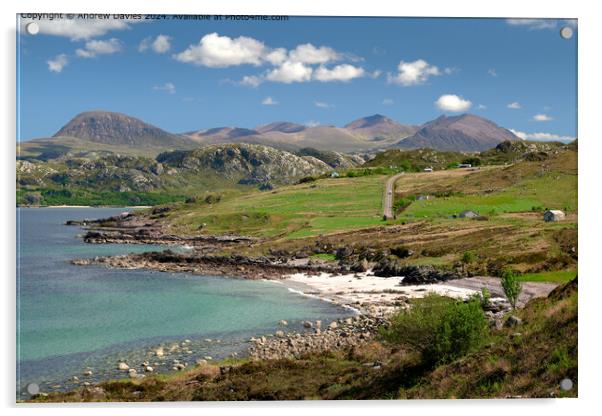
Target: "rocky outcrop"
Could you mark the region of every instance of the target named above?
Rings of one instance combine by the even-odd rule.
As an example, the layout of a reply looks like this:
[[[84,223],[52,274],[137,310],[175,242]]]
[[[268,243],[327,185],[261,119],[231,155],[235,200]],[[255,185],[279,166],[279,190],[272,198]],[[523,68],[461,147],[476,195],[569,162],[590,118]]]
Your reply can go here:
[[[320,160],[313,158],[302,158],[291,153],[263,145],[241,144],[223,144],[221,145],[213,145],[190,151],[181,151],[162,153],[157,157],[157,161],[173,168],[196,172],[200,172],[209,170],[230,181],[246,184],[277,183],[292,183],[302,177],[320,174],[330,170],[329,166]]]
[[[299,358],[306,354],[348,348],[371,340],[377,333],[380,326],[385,322],[385,318],[365,315],[359,315],[334,321],[327,325],[322,325],[321,321],[311,322],[306,322],[304,326],[309,331],[301,332],[293,332],[285,333],[281,330],[277,336],[271,337],[264,336],[251,339],[252,345],[249,349],[249,356],[253,359],[290,359]]]
[[[340,273],[341,269],[336,264],[310,263],[293,265],[281,262],[275,258],[263,257],[252,258],[240,255],[212,255],[184,254],[176,253],[170,250],[159,252],[150,252],[117,256],[97,257],[86,259],[76,259],[71,262],[76,265],[85,265],[98,264],[110,267],[130,269],[150,269],[169,272],[191,273],[202,275],[219,275],[249,279],[281,279],[291,274],[298,273],[318,274],[323,272],[330,273]]]
[[[403,277],[401,285],[412,285],[431,284],[462,278],[459,274],[453,271],[439,270],[432,266],[417,266],[407,265],[392,259],[388,258],[382,260],[374,267],[373,271],[376,276],[385,277]]]

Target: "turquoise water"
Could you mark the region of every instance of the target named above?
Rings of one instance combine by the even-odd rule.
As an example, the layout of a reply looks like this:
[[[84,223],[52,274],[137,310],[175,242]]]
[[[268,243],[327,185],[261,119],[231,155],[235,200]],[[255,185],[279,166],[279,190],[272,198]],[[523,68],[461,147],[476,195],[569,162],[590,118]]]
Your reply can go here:
[[[234,352],[245,353],[248,337],[276,331],[278,320],[285,319],[297,330],[304,319],[333,319],[351,314],[348,310],[317,300],[291,293],[286,286],[273,282],[165,273],[141,270],[110,269],[99,266],[73,266],[68,261],[75,258],[163,249],[159,246],[127,245],[92,245],[83,243],[79,236],[83,229],[63,225],[67,219],[99,218],[114,215],[124,209],[67,208],[61,209],[22,209],[18,209],[18,260],[17,339],[18,389],[31,382],[39,383],[43,391],[70,388],[68,380],[74,375],[81,375],[86,368],[94,368],[93,380],[124,376],[115,370],[116,361],[125,357],[132,361],[142,361],[153,347],[190,338],[193,351],[186,358],[193,363],[195,358],[210,355],[214,358],[223,358]],[[172,369],[170,363],[156,363],[159,371]]]

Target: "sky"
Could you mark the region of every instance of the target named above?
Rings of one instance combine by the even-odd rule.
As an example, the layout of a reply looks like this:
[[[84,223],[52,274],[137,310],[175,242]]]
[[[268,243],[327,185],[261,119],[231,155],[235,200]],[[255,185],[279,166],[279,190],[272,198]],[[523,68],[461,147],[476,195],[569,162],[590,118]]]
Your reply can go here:
[[[512,19],[293,17],[262,20],[235,20],[231,19],[183,20],[168,15],[160,19],[84,19],[77,15],[54,18],[18,15],[17,49],[18,141],[51,136],[79,112],[94,110],[123,112],[174,133],[224,126],[254,127],[276,121],[288,121],[308,125],[344,125],[360,117],[379,113],[405,124],[421,124],[442,115],[477,114],[515,132],[519,137],[532,140],[571,140],[577,136],[577,29],[575,20]],[[559,35],[562,27],[572,28],[573,36],[568,40]],[[26,33],[35,22],[38,34]]]

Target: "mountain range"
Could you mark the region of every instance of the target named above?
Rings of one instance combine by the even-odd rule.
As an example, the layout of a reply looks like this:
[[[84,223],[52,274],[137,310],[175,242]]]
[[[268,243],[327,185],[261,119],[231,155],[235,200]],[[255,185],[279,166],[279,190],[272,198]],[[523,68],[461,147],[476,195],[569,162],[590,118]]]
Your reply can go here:
[[[309,126],[284,121],[280,121],[252,128],[232,127],[218,127],[177,134],[171,133],[136,118],[124,114],[104,111],[88,111],[80,114],[73,118],[50,139],[38,139],[20,143],[19,153],[25,157],[61,154],[76,150],[85,151],[95,150],[116,152],[126,154],[139,154],[156,155],[162,151],[177,150],[188,150],[215,144],[237,143],[258,144],[294,152],[304,148],[345,153],[371,153],[392,148],[410,149],[427,148],[438,150],[471,152],[487,150],[504,141],[521,140],[511,132],[484,118],[470,114],[449,117],[442,116],[421,126],[402,124],[385,116],[377,114],[357,119],[341,127],[327,125]]]

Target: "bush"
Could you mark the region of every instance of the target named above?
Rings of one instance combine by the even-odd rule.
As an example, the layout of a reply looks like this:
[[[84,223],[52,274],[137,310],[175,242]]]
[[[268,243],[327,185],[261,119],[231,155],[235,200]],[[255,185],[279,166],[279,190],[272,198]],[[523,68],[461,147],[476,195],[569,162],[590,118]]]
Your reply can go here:
[[[416,299],[409,310],[403,310],[394,315],[388,328],[382,330],[381,334],[384,340],[391,343],[404,345],[420,353],[425,364],[432,366],[449,362],[475,350],[483,344],[487,336],[488,326],[486,318],[482,309],[479,295],[465,302],[455,300],[435,294],[431,294],[421,299]]]
[[[506,297],[514,309],[516,309],[516,304],[519,296],[522,290],[522,286],[520,282],[516,273],[511,270],[505,270],[502,274],[502,279],[501,284],[504,291]]]
[[[302,177],[298,182],[298,184],[302,184],[306,183],[315,182],[316,179],[312,176]]]

